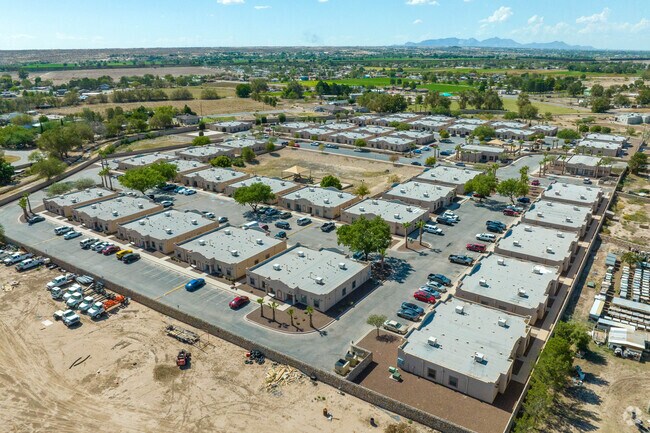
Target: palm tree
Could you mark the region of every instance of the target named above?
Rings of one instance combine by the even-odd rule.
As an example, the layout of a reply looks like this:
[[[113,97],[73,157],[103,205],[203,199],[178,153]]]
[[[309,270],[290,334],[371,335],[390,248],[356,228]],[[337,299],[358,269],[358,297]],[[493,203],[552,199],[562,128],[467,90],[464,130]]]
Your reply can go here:
[[[457,145],[455,148],[456,153],[455,157],[457,160],[460,159],[460,155],[462,147],[460,146],[462,145]]]
[[[566,165],[566,159],[567,159],[566,155],[562,155],[558,158],[562,160],[562,175],[566,174],[565,173]]]
[[[425,221],[421,220],[419,220],[416,224],[416,226],[419,230],[419,242],[421,246],[422,244],[422,239],[424,231],[423,229],[426,224]]]
[[[405,233],[404,235],[405,237],[405,246],[408,247],[408,237],[409,231],[407,230],[411,227],[412,223],[410,222],[403,222],[402,225],[404,229]]]
[[[276,315],[275,317],[276,310],[279,306],[279,304],[274,301],[272,301],[272,302],[268,304],[272,310],[272,320],[275,321],[276,321]]]
[[[20,198],[18,202],[18,206],[23,210],[23,212],[25,219],[28,219],[29,218],[29,214],[27,212],[27,198],[24,196]]]
[[[24,193],[23,196],[24,199],[25,197],[27,204],[27,208],[29,209],[29,213],[33,214],[32,208],[31,207],[31,203],[29,199],[29,193]]]
[[[518,139],[519,149],[519,154],[521,154],[524,142],[524,140],[520,139],[519,141]]]
[[[295,315],[295,310],[293,308],[289,308],[287,311],[287,313],[290,317],[291,326],[294,326],[293,319],[294,313]]]
[[[313,324],[312,320],[313,320],[314,309],[312,306],[308,306],[305,308],[305,312],[309,317],[309,321],[310,327],[312,327],[313,329]]]
[[[628,264],[632,266],[636,264],[640,261],[640,258],[638,254],[632,251],[629,251],[624,253],[621,257],[621,261]]]
[[[101,175],[102,180],[102,184],[109,187],[112,191],[113,187],[112,186],[112,181],[110,175],[110,167],[107,166],[98,173],[100,177]],[[108,184],[105,183],[106,179],[108,182]]]
[[[263,308],[264,304],[264,299],[260,297],[260,298],[257,299],[257,302],[260,306],[261,316],[264,317],[264,312]]]

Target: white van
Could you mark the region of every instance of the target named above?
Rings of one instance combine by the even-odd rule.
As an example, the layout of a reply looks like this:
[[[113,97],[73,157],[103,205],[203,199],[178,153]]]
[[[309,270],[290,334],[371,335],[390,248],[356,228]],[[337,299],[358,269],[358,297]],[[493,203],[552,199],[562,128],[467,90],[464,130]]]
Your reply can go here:
[[[481,233],[476,235],[476,239],[483,241],[494,242],[496,241],[496,237],[494,234],[488,233]]]
[[[72,230],[72,228],[68,226],[62,226],[54,229],[54,233],[58,236],[62,235]]]
[[[252,228],[259,227],[259,222],[257,221],[251,221],[253,222],[249,222],[243,225],[242,226],[241,228],[245,230]]]

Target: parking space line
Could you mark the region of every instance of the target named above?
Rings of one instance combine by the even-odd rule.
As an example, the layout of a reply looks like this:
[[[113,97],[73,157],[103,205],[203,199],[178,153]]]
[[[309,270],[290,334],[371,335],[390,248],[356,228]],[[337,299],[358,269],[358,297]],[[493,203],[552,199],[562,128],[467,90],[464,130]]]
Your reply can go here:
[[[186,285],[182,284],[166,292],[162,295],[154,299],[157,300],[158,300],[184,287]]]

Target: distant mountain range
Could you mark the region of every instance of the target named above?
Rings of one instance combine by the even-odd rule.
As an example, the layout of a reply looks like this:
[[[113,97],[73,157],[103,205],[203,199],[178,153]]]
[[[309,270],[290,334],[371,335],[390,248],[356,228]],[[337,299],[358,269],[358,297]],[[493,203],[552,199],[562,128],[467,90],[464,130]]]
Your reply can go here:
[[[558,41],[543,43],[527,43],[523,44],[511,39],[506,39],[495,37],[487,39],[481,41],[473,38],[466,39],[456,38],[431,39],[418,42],[407,42],[404,46],[419,47],[466,47],[489,48],[513,48],[536,49],[563,50],[594,50],[592,46],[570,45],[562,41]]]

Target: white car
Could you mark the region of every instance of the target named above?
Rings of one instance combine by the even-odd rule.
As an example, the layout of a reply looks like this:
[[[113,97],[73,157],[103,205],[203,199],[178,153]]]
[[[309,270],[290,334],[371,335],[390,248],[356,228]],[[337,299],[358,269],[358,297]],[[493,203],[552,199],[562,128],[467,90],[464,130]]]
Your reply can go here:
[[[447,291],[446,287],[443,285],[434,281],[427,281],[425,285],[430,288],[442,293],[446,293]]]
[[[494,242],[496,241],[496,237],[494,234],[488,233],[481,233],[476,235],[476,239],[478,240],[490,242]]]
[[[204,212],[204,216],[207,218],[213,219],[217,216],[212,212]]]
[[[427,224],[423,227],[423,229],[425,232],[434,234],[438,235],[442,235],[443,233],[442,229],[440,229],[437,225]]]
[[[408,327],[401,323],[394,320],[388,320],[384,322],[383,327],[384,329],[403,335],[407,333]]]
[[[451,211],[448,210],[444,212],[442,216],[455,221],[457,222],[461,220],[460,219],[458,215]]]
[[[33,257],[33,253],[20,252],[16,252],[18,253],[14,253],[10,256],[4,259],[3,263],[7,266],[21,262],[25,260]]]

